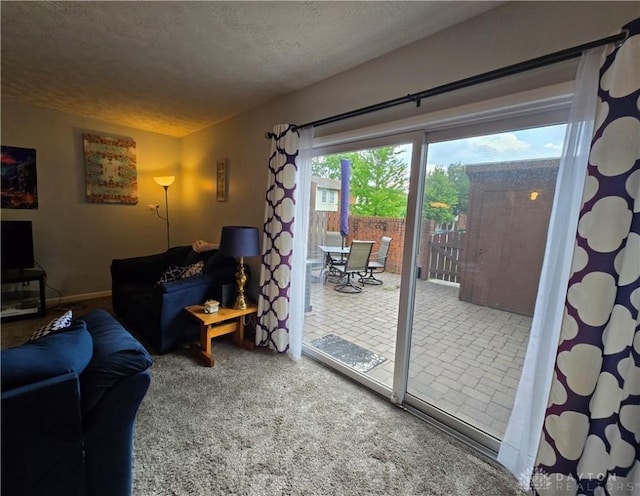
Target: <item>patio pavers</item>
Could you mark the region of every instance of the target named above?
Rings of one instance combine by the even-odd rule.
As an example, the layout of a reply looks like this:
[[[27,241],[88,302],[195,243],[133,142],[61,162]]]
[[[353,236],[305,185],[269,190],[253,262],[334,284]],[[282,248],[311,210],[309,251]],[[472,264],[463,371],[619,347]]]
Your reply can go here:
[[[528,341],[531,318],[458,300],[458,285],[421,280],[417,279],[409,370],[408,393],[421,399],[498,438],[503,438],[517,388]],[[393,376],[400,281],[399,275],[384,273],[379,276],[385,283],[380,286],[367,285],[360,294],[346,294],[335,291],[332,283],[311,282],[311,310],[305,317],[304,344],[331,332],[388,359],[365,374],[391,388]]]

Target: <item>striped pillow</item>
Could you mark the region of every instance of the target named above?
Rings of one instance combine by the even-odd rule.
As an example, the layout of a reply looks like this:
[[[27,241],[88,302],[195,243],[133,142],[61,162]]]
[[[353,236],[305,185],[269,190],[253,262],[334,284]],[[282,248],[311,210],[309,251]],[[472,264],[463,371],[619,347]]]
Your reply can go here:
[[[70,326],[72,319],[72,312],[73,311],[69,310],[61,316],[54,319],[49,322],[38,329],[33,333],[29,339],[29,341],[34,341],[43,337],[50,334]]]

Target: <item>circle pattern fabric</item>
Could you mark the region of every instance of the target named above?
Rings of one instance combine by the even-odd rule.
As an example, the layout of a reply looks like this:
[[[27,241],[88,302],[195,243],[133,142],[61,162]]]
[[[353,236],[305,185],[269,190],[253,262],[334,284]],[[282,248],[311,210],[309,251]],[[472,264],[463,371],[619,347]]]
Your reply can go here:
[[[532,478],[533,492],[538,495],[630,496],[640,494],[640,153],[640,18],[626,27],[633,34],[621,46],[612,48],[601,66],[596,126],[591,145],[583,204],[580,214],[572,274],[569,282],[557,358],[535,471],[554,483],[538,488]]]

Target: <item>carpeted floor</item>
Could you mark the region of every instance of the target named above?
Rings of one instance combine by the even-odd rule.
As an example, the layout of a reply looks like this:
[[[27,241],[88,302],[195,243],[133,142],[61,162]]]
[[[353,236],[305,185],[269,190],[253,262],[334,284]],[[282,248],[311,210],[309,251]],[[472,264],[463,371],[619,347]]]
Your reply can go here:
[[[492,496],[521,494],[514,479],[495,463],[477,454],[415,417],[311,360],[304,358],[297,363],[284,356],[275,356],[266,351],[245,351],[223,340],[214,344],[216,368],[202,367],[186,350],[157,357],[153,367],[153,383],[139,413],[135,449],[134,495],[159,495],[385,495]]]
[[[137,420],[134,454],[134,496],[297,495],[386,495],[482,496],[525,495],[514,478],[499,465],[381,398],[306,357],[297,362],[264,350],[249,351],[236,347],[223,337],[214,341],[215,368],[204,367],[184,349],[154,358],[151,387],[140,408]],[[3,348],[10,332],[17,322],[1,326]],[[94,307],[94,302],[77,311],[82,312]]]

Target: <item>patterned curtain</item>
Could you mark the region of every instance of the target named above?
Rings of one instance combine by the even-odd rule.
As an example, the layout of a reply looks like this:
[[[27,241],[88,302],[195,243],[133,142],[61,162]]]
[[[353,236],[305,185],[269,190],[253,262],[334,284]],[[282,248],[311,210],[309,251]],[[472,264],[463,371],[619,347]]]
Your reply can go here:
[[[258,299],[258,316],[256,330],[256,345],[266,346],[281,353],[289,351],[290,335],[290,292],[292,269],[292,259],[297,179],[298,174],[297,159],[299,151],[299,135],[292,125],[282,124],[274,126],[272,136],[272,146],[269,161],[269,173],[263,234],[263,250]]]
[[[640,18],[625,26],[630,35],[623,44],[610,49],[601,66],[596,118],[580,215],[553,380],[534,472],[530,483],[535,495],[631,496],[640,494],[640,125]]]

